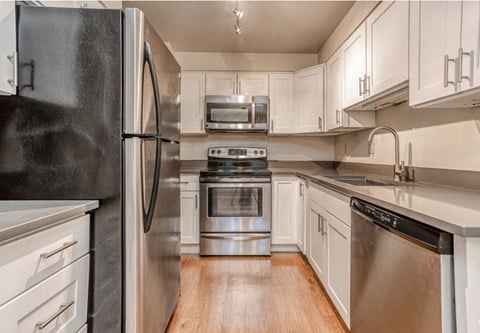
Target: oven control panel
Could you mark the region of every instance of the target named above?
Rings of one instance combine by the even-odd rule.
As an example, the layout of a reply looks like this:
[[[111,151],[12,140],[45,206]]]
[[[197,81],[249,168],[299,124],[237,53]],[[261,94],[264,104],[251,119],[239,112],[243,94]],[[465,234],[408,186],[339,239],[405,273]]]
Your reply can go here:
[[[209,147],[208,150],[208,158],[213,158],[236,159],[254,159],[256,158],[261,159],[265,159],[267,156],[267,148],[251,147]]]

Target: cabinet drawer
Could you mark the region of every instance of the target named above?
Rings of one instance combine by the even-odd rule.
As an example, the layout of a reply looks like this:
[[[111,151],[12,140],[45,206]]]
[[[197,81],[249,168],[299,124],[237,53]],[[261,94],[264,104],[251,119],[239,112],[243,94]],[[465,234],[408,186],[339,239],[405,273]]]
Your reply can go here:
[[[199,175],[191,175],[181,174],[180,179],[180,187],[183,192],[185,190],[190,191],[199,191]]]
[[[39,284],[0,307],[0,320],[3,332],[16,332],[20,333],[43,332],[41,325],[45,331],[52,332],[77,332],[86,322],[87,316],[88,283],[89,255],[86,255],[79,260],[63,269]]]
[[[85,215],[67,222],[6,244],[0,247],[0,275],[2,282],[0,289],[0,305],[4,303],[47,278],[90,251],[89,250],[89,215]]]
[[[310,200],[314,202],[316,204],[323,207],[325,206],[325,200],[326,195],[324,191],[320,187],[320,186],[311,182],[310,182],[308,194]]]
[[[331,190],[325,188],[323,190],[325,194],[325,204],[324,208],[332,215],[347,225],[351,227],[351,211],[349,203],[350,203],[350,197]]]

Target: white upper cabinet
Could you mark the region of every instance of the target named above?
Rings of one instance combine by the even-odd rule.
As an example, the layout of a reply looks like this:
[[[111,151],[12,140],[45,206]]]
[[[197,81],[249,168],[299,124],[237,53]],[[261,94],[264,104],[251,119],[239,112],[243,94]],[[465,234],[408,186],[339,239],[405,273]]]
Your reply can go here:
[[[325,127],[327,131],[337,128],[342,126],[341,122],[342,122],[341,116],[342,112],[342,98],[341,94],[342,84],[342,59],[340,50],[336,51],[326,63],[326,98],[325,121]]]
[[[205,73],[193,72],[182,72],[181,77],[181,124],[180,129],[182,134],[195,134],[204,133],[204,119],[205,97]]]
[[[367,74],[366,89],[370,96],[376,95],[392,88],[400,84],[408,82],[408,45],[409,1],[383,1],[378,6],[369,16],[366,21],[367,37]]]
[[[372,111],[352,111],[346,112],[342,107],[343,68],[343,63],[342,50],[339,50],[331,56],[326,65],[326,85],[325,130],[330,131],[344,132],[352,130],[375,126],[375,113]]]
[[[269,96],[269,78],[268,74],[262,73],[238,73],[237,78],[238,85],[236,93],[240,95],[265,96]]]
[[[281,73],[273,73],[269,75],[269,86],[270,108],[270,134],[286,134],[294,132],[294,75],[290,73],[279,74]]]
[[[480,55],[480,3],[476,1],[432,1],[411,2],[410,9],[410,105],[418,107],[468,107],[480,105]]]
[[[206,73],[206,95],[223,95],[227,96],[236,95],[247,95],[268,96],[268,74],[264,73],[238,73],[240,74],[229,72]]]
[[[322,64],[301,70],[296,72],[294,81],[295,89],[295,110],[296,124],[295,133],[309,133],[322,132],[324,127],[323,123],[324,111],[324,65]]]
[[[273,192],[272,201],[273,205],[272,218],[272,244],[297,244],[297,219],[298,183],[296,177],[276,177],[272,177],[272,186]]]
[[[16,48],[16,26],[15,1],[12,0],[8,1],[0,1],[0,79],[0,95],[12,95],[16,94],[16,88],[18,84],[18,62]]]
[[[223,95],[230,96],[236,94],[237,88],[237,73],[222,72],[220,73],[206,73],[206,95]]]
[[[461,10],[462,2],[452,1],[415,1],[410,3],[410,105],[415,106],[456,93],[460,89],[455,79],[456,58],[460,46]]]
[[[461,47],[458,54],[459,60],[459,69],[458,78],[461,86],[461,90],[466,90],[477,87],[480,87],[480,1],[462,1],[462,8]]]
[[[343,59],[343,79],[342,106],[346,109],[349,107],[362,101],[365,95],[369,96],[365,86],[366,72],[366,24],[364,23],[346,40],[341,49],[341,55]]]

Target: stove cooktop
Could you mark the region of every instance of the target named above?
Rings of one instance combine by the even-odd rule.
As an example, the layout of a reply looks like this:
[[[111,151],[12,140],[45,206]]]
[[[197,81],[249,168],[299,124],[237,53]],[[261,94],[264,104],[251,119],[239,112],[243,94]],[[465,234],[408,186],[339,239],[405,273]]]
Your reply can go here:
[[[256,169],[234,168],[226,168],[222,169],[218,168],[209,168],[201,171],[199,176],[206,177],[268,177],[272,175],[271,171],[267,169]]]

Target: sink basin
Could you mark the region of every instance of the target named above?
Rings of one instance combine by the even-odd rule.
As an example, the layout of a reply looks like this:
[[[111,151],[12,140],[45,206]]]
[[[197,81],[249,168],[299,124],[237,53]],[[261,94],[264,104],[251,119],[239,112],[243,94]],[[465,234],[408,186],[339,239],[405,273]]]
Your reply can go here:
[[[404,186],[408,184],[406,184],[394,181],[380,180],[376,180],[368,179],[367,177],[363,176],[323,176],[325,177],[356,186]]]

